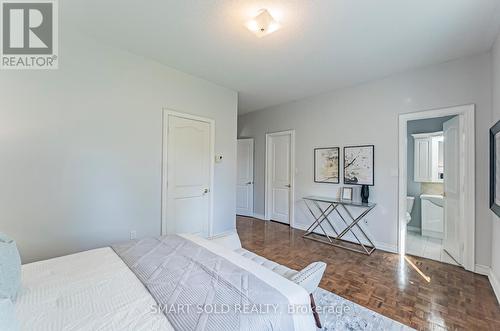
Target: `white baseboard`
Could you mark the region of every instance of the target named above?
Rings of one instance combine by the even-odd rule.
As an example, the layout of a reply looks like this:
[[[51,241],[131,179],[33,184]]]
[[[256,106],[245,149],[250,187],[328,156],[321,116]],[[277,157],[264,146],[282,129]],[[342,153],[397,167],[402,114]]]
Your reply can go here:
[[[265,215],[257,213],[252,213],[251,215],[247,215],[241,214],[236,213],[236,216],[246,217],[255,218],[262,220],[265,220]]]
[[[302,230],[306,231],[308,227],[309,226],[303,225],[305,224],[297,223],[297,222],[294,224],[294,228],[301,230]]]
[[[372,240],[376,248],[380,250],[385,251],[392,253],[396,253],[398,252],[397,245],[390,244],[373,240]],[[294,227],[295,228],[306,231],[309,226],[309,225],[304,224],[295,222]],[[350,240],[344,239],[348,241]]]
[[[490,283],[497,298],[497,300],[500,304],[500,281],[494,273],[492,269],[490,267],[490,272],[488,276]]]
[[[474,272],[482,275],[489,276],[491,269],[489,266],[477,264],[476,263]]]
[[[377,249],[388,252],[397,254],[398,253],[398,249],[397,245],[386,243],[385,242],[373,241]]]
[[[237,231],[236,229],[233,229],[226,231],[213,235],[207,239],[211,239],[210,240],[219,238],[231,235],[237,233]]]
[[[500,303],[500,281],[498,277],[494,273],[492,268],[488,266],[476,264],[475,267],[475,273],[481,274],[487,276],[495,294],[498,302]]]
[[[265,220],[265,215],[257,213],[255,213],[254,212],[253,217],[258,219]]]

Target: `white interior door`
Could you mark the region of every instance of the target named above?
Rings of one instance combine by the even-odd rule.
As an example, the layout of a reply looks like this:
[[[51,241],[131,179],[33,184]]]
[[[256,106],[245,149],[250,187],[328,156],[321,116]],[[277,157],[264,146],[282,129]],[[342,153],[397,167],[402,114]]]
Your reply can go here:
[[[168,118],[167,143],[167,165],[166,174],[167,179],[166,234],[181,233],[191,233],[208,236],[211,213],[211,171],[212,167],[211,146],[212,142],[211,135],[211,123],[191,118],[186,118],[169,114]]]
[[[460,126],[459,117],[457,116],[444,123],[443,127],[444,137],[444,216],[444,232],[443,247],[458,263],[463,264],[462,259],[461,224],[462,222],[460,212]]]
[[[268,145],[268,177],[270,188],[268,191],[269,199],[269,207],[268,211],[270,219],[284,223],[290,224],[290,210],[292,175],[292,137],[291,133],[285,133],[283,134],[274,134],[269,136]]]
[[[237,194],[236,201],[236,211],[238,215],[253,216],[253,212],[254,204],[253,200],[254,182],[254,173],[253,169],[254,161],[254,143],[253,139],[238,139],[237,146],[237,186],[236,190]]]

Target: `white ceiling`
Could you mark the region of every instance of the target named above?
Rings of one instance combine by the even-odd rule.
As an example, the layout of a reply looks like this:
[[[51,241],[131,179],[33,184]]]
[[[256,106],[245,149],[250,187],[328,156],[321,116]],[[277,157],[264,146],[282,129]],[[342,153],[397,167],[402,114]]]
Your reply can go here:
[[[234,0],[60,0],[60,16],[64,25],[70,25],[116,46],[159,61],[169,66],[238,91],[240,114],[384,76],[411,68],[418,67],[462,57],[489,50],[500,27],[500,0],[270,0],[266,1]],[[244,23],[261,8],[266,8],[282,23],[282,29],[264,38],[257,38],[244,27]]]

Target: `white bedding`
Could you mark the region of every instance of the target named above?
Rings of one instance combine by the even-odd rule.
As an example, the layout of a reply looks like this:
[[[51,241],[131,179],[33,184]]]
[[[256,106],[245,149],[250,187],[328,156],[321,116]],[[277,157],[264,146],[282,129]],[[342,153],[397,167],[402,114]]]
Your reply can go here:
[[[174,330],[163,313],[151,313],[156,302],[144,286],[111,248],[102,248],[29,264],[22,266],[23,288],[16,302],[16,311],[22,330],[124,330]],[[186,234],[184,237],[223,257],[242,268],[252,273],[280,291],[292,305],[309,306],[309,296],[303,288],[254,262],[221,246],[198,237]],[[316,330],[312,315],[307,313],[293,314],[295,329],[302,331]]]
[[[155,330],[173,330],[166,317],[160,313],[151,313],[151,306],[155,305],[155,301],[143,285],[111,248],[102,248],[62,257],[23,265],[22,270],[22,291],[16,301],[16,312],[22,330]]]

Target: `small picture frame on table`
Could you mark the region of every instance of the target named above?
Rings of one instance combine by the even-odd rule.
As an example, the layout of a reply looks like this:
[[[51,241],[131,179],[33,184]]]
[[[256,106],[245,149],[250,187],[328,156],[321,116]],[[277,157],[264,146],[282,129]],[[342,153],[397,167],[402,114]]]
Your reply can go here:
[[[352,201],[353,193],[353,188],[349,187],[342,187],[341,198],[341,200],[347,200]]]

